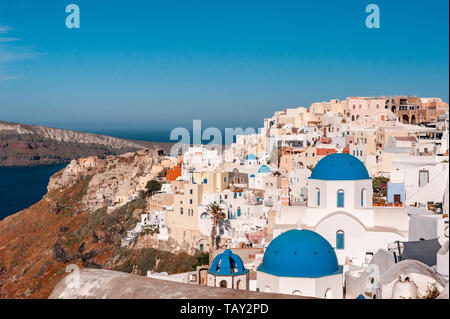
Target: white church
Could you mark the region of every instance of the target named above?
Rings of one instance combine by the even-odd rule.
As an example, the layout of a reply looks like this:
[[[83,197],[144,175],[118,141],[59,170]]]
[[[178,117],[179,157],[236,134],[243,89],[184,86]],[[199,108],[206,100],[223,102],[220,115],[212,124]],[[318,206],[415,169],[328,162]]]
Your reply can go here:
[[[372,200],[372,181],[364,164],[357,158],[347,154],[337,153],[325,157],[316,165],[308,181],[308,198],[306,206],[281,206],[276,214],[273,234],[274,238],[282,233],[294,229],[304,229],[313,231],[324,237],[331,245],[335,251],[340,265],[362,265],[380,249],[386,249],[391,242],[408,240],[409,218],[406,209],[401,207],[373,207]]]

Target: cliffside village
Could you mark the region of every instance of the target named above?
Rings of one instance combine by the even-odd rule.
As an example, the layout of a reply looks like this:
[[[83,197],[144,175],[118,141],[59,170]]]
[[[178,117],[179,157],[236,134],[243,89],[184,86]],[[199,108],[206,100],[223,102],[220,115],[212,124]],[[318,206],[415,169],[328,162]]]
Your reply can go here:
[[[148,277],[191,284],[322,298],[448,298],[449,262],[449,181],[449,105],[438,98],[423,98],[407,96],[358,97],[314,103],[309,107],[288,108],[265,119],[263,128],[256,134],[240,135],[222,151],[203,145],[193,145],[183,154],[172,156],[143,157],[142,161],[134,159],[133,167],[114,173],[115,178],[106,181],[103,175],[90,182],[99,191],[91,196],[92,205],[98,208],[105,199],[111,209],[136,199],[151,180],[157,180],[162,186],[147,199],[147,210],[140,212],[140,222],[122,239],[122,245],[131,246],[151,243],[189,252],[210,252],[210,263],[188,273],[171,275],[149,271]],[[73,161],[63,173],[70,174],[82,167],[96,166],[94,157],[83,161]],[[137,155],[130,153],[118,158],[123,161]],[[108,163],[108,171],[115,171],[115,163]],[[150,236],[140,236],[150,230]]]

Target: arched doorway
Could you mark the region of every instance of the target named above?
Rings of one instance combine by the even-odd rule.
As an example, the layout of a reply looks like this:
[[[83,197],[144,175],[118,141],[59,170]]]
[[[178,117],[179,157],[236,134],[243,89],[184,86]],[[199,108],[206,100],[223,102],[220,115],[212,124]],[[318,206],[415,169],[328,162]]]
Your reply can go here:
[[[221,282],[220,280],[219,286],[222,288],[227,288],[227,281],[226,280],[222,280]]]
[[[300,290],[294,290],[292,293],[292,295],[302,295]]]
[[[331,289],[327,289],[325,293],[325,298],[328,299],[333,299],[333,291]]]
[[[361,207],[364,207],[366,198],[366,194],[367,192],[365,188],[361,190]]]
[[[415,115],[412,115],[411,118],[411,124],[415,124],[416,123],[416,119]]]
[[[242,284],[242,281],[239,279],[236,283],[236,289],[242,289],[242,286],[241,288]]]
[[[402,122],[405,124],[409,124],[409,116],[406,114],[405,113],[402,117]]]

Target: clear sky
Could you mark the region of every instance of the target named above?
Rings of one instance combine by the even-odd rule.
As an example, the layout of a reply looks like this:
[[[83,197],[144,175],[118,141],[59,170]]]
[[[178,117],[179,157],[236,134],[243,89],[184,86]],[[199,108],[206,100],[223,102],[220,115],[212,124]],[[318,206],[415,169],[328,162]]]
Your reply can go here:
[[[82,129],[135,128],[145,129],[181,126],[190,127],[193,119],[202,119],[207,126],[230,127],[261,126],[264,118],[285,107],[309,106],[310,102],[355,96],[406,94],[428,97],[437,96],[449,102],[449,2],[445,0],[393,0],[297,1],[148,0],[52,0],[0,0],[0,120]],[[78,4],[81,12],[81,29],[67,29],[65,7],[71,3]],[[381,29],[367,29],[365,7],[371,3],[379,5],[381,12]]]

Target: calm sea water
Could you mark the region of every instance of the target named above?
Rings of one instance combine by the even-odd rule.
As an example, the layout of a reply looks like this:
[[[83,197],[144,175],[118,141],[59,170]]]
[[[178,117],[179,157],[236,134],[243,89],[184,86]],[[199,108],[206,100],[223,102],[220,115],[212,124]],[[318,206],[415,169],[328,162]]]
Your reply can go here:
[[[50,177],[66,165],[44,165],[46,166],[24,167],[0,167],[0,220],[10,215],[20,211],[38,202],[46,192],[46,188]],[[170,139],[171,130],[89,130],[90,133],[101,134],[121,138],[135,140],[159,142],[170,142],[175,143],[179,140],[172,141]],[[225,133],[222,128],[223,139],[225,139]],[[206,144],[209,141],[201,141]]]
[[[1,220],[8,216],[31,206],[39,201],[46,192],[46,189],[50,176],[67,165],[43,165],[45,166],[27,167],[0,167],[0,220]]]

